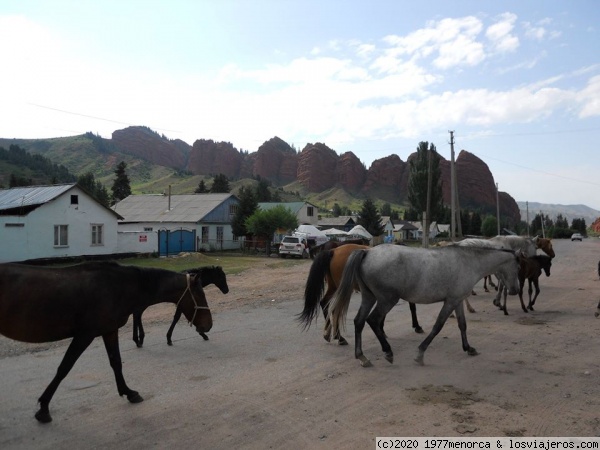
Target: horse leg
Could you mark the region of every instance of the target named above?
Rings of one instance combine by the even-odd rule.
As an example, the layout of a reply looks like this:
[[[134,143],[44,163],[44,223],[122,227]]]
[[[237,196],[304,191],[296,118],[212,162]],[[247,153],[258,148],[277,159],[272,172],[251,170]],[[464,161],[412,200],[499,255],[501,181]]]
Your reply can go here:
[[[332,289],[329,283],[327,290],[323,298],[320,302],[321,308],[325,319],[325,323],[323,332],[323,336],[326,341],[330,343],[331,337],[331,324],[328,311],[328,307],[330,300],[335,292],[335,288]],[[337,333],[333,338],[334,340],[338,340],[338,345],[348,345],[347,340],[342,336],[338,329]]]
[[[41,408],[36,412],[35,417],[40,423],[48,423],[53,420],[49,412],[49,404],[59,385],[72,368],[77,360],[94,339],[94,336],[75,336],[69,346],[58,368],[55,376],[38,400]]]
[[[489,292],[487,285],[488,278],[490,281],[490,286],[491,284],[491,276],[484,276],[484,290],[485,292]]]
[[[430,333],[421,343],[418,348],[418,353],[415,360],[419,365],[424,365],[424,354],[431,342],[439,332],[440,332],[448,318],[454,309],[455,307],[447,300],[446,300],[439,313],[435,323]]]
[[[412,322],[412,326],[414,329],[416,333],[424,333],[424,331],[418,322],[416,311],[416,304],[412,303],[409,302],[409,306],[411,314]],[[383,322],[382,324],[382,329],[383,327]]]
[[[133,313],[133,339],[139,349],[143,346],[143,342],[145,337],[145,334],[141,318],[143,313],[137,311]]]
[[[477,355],[478,353],[475,348],[471,347],[468,342],[466,332],[467,326],[463,307],[462,302],[458,302],[460,303],[455,307],[455,311],[457,319],[458,325],[461,335],[463,349],[468,355],[473,356]]]
[[[171,346],[173,345],[171,339],[173,331],[175,326],[179,320],[182,314],[182,310],[178,307],[177,307],[171,324],[169,328],[166,336],[168,345]],[[204,339],[207,340],[209,339]]]
[[[526,314],[528,311],[524,304],[523,297],[523,292],[525,280],[524,279],[522,283],[519,279],[519,296],[522,309]],[[531,303],[531,285],[529,288],[529,293],[530,305]]]
[[[470,301],[469,303],[468,298],[465,298],[464,301],[465,305],[466,305],[469,312],[471,313],[475,313],[477,311],[470,305]]]
[[[494,306],[496,306],[500,309],[502,309],[501,302],[502,293],[504,286],[503,282],[500,280],[498,284],[498,291],[493,301]]]
[[[354,319],[355,331],[355,358],[360,360],[361,367],[370,367],[372,364],[369,359],[365,357],[362,351],[362,331],[364,328],[365,323],[370,312],[377,300],[372,295],[366,294],[363,291],[361,305]]]
[[[118,329],[102,336],[111,367],[114,373],[118,390],[120,396],[126,395],[130,403],[139,403],[143,401],[143,399],[137,391],[132,390],[127,386],[122,373],[122,364],[119,347],[118,338]]]
[[[536,278],[535,280],[529,280],[529,295],[530,301],[528,306],[529,310],[534,311],[533,306],[540,292],[541,292],[539,286],[539,282]],[[534,299],[531,299],[532,291],[533,291],[532,286],[532,282],[535,288],[535,294],[533,298]]]
[[[501,291],[499,291],[502,295],[503,293],[503,303],[501,309],[503,310],[504,314],[505,315],[509,315],[507,311],[507,305],[506,307],[508,292],[508,288],[504,285],[502,285]]]
[[[388,341],[383,330],[383,324],[387,314],[395,304],[394,302],[383,305],[382,301],[378,301],[376,306],[366,319],[381,344],[382,350],[385,354],[385,358],[388,362],[393,363],[393,353]]]

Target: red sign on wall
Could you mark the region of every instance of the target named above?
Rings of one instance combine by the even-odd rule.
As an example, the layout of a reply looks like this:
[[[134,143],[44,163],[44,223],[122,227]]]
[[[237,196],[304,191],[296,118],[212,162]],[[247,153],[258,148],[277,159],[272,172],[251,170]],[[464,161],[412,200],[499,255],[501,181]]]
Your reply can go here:
[[[147,242],[147,235],[140,235],[139,238],[139,242]]]

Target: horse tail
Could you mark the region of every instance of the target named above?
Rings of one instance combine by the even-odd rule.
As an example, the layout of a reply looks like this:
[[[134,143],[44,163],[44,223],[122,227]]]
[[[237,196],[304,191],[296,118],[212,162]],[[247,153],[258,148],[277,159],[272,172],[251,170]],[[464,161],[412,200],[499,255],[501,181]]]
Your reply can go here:
[[[347,261],[335,296],[331,301],[328,308],[331,325],[331,330],[332,336],[336,336],[339,332],[339,324],[342,323],[342,328],[344,328],[348,309],[351,296],[353,292],[359,270],[363,260],[367,253],[366,249],[354,250]]]
[[[305,288],[304,298],[305,300],[303,312],[298,315],[298,321],[303,324],[303,329],[307,329],[311,323],[318,315],[318,309],[323,296],[325,285],[325,277],[329,270],[329,265],[333,255],[332,251],[320,251],[315,257],[311,266]]]

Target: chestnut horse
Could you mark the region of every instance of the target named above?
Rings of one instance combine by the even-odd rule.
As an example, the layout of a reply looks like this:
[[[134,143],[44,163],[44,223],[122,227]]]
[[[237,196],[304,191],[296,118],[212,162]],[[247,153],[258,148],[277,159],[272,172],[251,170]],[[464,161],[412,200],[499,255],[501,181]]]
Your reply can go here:
[[[316,255],[322,251],[329,250],[345,245],[350,244],[354,244],[367,246],[369,243],[368,239],[359,238],[357,239],[351,239],[342,241],[330,240],[324,243],[317,246],[311,247],[309,253],[311,259],[314,259]]]
[[[11,339],[32,343],[51,342],[73,338],[58,368],[55,376],[38,400],[40,408],[34,416],[42,423],[50,422],[49,404],[60,383],[67,375],[81,355],[96,337],[102,336],[116,382],[119,395],[124,396],[132,403],[138,403],[144,400],[139,393],[129,388],[124,379],[118,340],[118,329],[127,323],[129,317],[134,311],[162,302],[170,302],[179,305],[188,320],[200,332],[208,332],[212,326],[212,317],[198,276],[194,274],[184,274],[161,269],[123,266],[113,262],[91,262],[62,268],[38,267],[12,263],[0,264],[0,333]]]
[[[326,251],[321,251],[315,258],[310,269],[305,289],[305,302],[304,309],[298,317],[299,321],[303,323],[305,330],[318,315],[318,305],[322,309],[325,320],[324,333],[325,340],[330,341],[330,320],[328,312],[328,305],[330,300],[334,295],[342,277],[343,271],[349,256],[355,250],[363,249],[368,250],[369,246],[354,244],[348,244]],[[412,325],[416,333],[424,333],[418,322],[416,314],[416,307],[414,303],[409,303],[412,319]],[[338,341],[339,345],[347,345],[347,340],[337,332],[333,339]],[[325,281],[327,282],[327,290],[323,296]],[[383,330],[383,320],[380,326]]]

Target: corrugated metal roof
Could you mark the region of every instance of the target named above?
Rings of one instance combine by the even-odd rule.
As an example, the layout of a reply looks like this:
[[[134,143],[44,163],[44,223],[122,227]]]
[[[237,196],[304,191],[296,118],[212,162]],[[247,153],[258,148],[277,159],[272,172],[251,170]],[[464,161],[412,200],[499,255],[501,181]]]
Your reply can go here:
[[[125,218],[123,222],[198,222],[232,195],[233,194],[227,193],[220,194],[185,194],[171,195],[169,208],[169,195],[131,195],[114,205],[113,210]]]
[[[44,204],[56,198],[76,185],[72,182],[71,184],[44,186],[18,187],[5,190],[0,190],[0,210],[6,210],[10,209]]]

